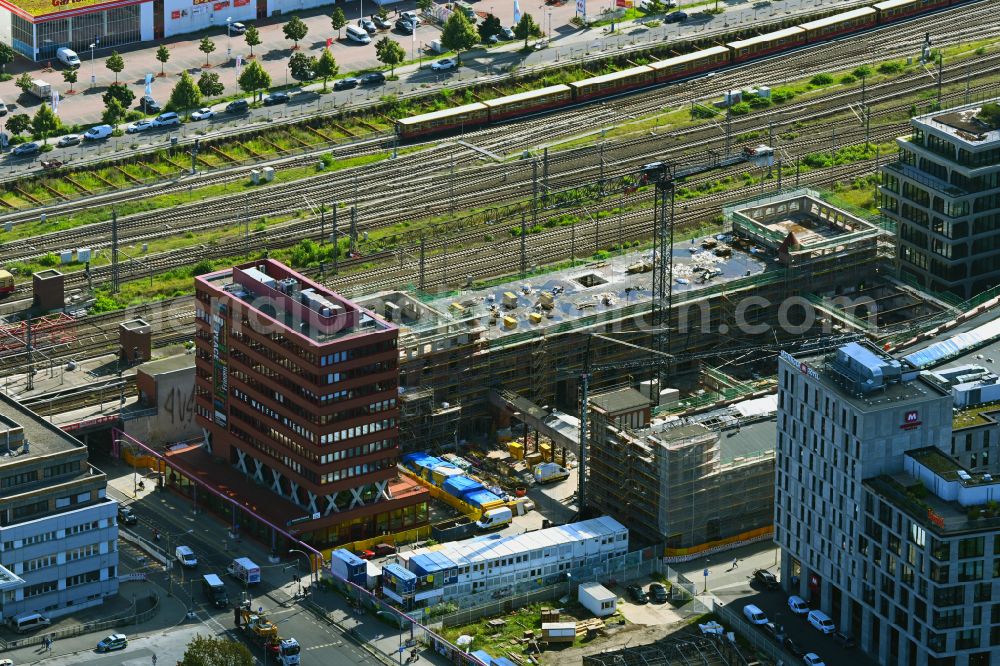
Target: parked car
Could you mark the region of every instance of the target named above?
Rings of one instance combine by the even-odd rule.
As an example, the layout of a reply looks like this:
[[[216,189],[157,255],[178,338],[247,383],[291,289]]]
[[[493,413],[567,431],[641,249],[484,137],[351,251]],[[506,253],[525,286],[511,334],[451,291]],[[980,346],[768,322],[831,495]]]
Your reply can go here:
[[[215,117],[215,111],[208,107],[203,107],[192,113],[191,116],[192,120],[198,121],[210,119]]]
[[[332,88],[336,91],[345,90],[357,87],[360,83],[359,79],[352,77],[348,77],[336,80]]]
[[[247,28],[243,23],[239,22],[235,22],[230,24],[229,30],[231,35],[241,35],[245,33]]]
[[[834,632],[833,637],[835,641],[845,648],[855,647],[856,643],[853,637],[845,631],[842,630]]]
[[[667,23],[679,23],[687,20],[688,16],[686,12],[680,11],[676,11],[667,15],[663,20]]]
[[[227,113],[239,114],[248,112],[249,108],[249,102],[245,99],[239,99],[228,103],[225,109]]]
[[[666,587],[659,583],[650,583],[648,590],[648,595],[651,601],[655,603],[665,603],[668,599],[668,595]]]
[[[422,22],[419,16],[416,12],[412,10],[408,10],[401,13],[399,18],[406,21],[416,27],[420,26]]]
[[[133,507],[119,505],[118,510],[118,521],[127,525],[133,525],[138,523],[138,518],[132,508]]]
[[[773,573],[765,569],[758,569],[753,572],[754,579],[768,590],[773,590],[779,587],[777,578],[775,577]]]
[[[452,58],[444,58],[432,64],[432,70],[437,71],[445,71],[457,68],[457,63],[456,59]]]
[[[776,638],[778,634],[778,626],[774,622],[768,621],[767,623],[761,626],[762,630],[766,633]]]
[[[748,604],[743,607],[743,614],[750,623],[757,625],[764,625],[768,623],[768,619],[765,613],[760,608],[753,604]]]
[[[629,597],[635,604],[646,604],[649,600],[647,595],[641,586],[634,584],[628,586],[626,590]]]
[[[782,644],[786,651],[787,651],[795,657],[801,657],[805,654],[801,647],[790,637],[785,637]]]
[[[154,98],[148,95],[144,95],[140,100],[138,104],[138,108],[148,114],[161,112],[161,106],[156,102]]]
[[[501,29],[500,35],[502,39],[507,41],[511,41],[515,39],[515,34],[513,29],[509,27],[505,27]]]
[[[103,125],[99,125],[92,127],[85,132],[83,136],[84,140],[99,140],[108,138],[113,134],[114,128],[110,125],[105,124]]]
[[[118,633],[108,636],[97,643],[97,652],[107,652],[126,648],[128,643],[126,635]]]
[[[31,156],[39,153],[41,149],[41,145],[35,142],[28,142],[17,145],[13,148],[12,153],[15,156]]]
[[[358,557],[364,560],[370,560],[375,557],[375,552],[369,549],[363,549],[356,553]]]
[[[62,136],[57,142],[57,147],[66,147],[78,145],[82,142],[82,136],[78,134],[70,134]]]
[[[393,545],[386,543],[381,543],[374,546],[373,548],[376,557],[381,557],[394,554],[396,553],[396,549]]]
[[[154,128],[158,128],[178,126],[182,123],[177,113],[173,112],[167,112],[159,115],[153,119],[152,124]]]
[[[406,20],[401,18],[396,21],[394,25],[395,29],[402,34],[407,35],[412,35],[415,30],[416,26],[412,23]]]
[[[368,72],[361,76],[360,80],[362,85],[376,85],[385,83],[386,79],[385,75],[381,72]]]
[[[287,92],[275,92],[266,96],[263,101],[264,106],[270,106],[289,102],[290,98]]]
[[[364,30],[370,35],[376,34],[378,30],[375,24],[371,19],[367,18],[362,18],[358,20],[358,26]]]
[[[827,634],[831,634],[836,631],[836,627],[831,618],[822,611],[820,610],[813,610],[808,613],[807,618],[810,624],[816,629],[822,633]]]
[[[62,47],[56,50],[56,56],[58,60],[71,69],[75,69],[81,67],[81,62],[77,53],[68,47]]]
[[[393,26],[390,22],[376,15],[371,18],[372,23],[380,30],[388,30]]]
[[[8,108],[5,103],[1,100],[0,101],[0,116],[6,116],[8,112]]]
[[[803,663],[807,666],[825,666],[824,661],[815,653],[808,653],[803,656]]]
[[[152,120],[144,119],[129,124],[126,128],[126,133],[138,133],[146,131],[154,127]]]
[[[795,614],[802,615],[809,613],[809,608],[806,602],[800,597],[794,595],[789,597],[788,602],[788,606]]]

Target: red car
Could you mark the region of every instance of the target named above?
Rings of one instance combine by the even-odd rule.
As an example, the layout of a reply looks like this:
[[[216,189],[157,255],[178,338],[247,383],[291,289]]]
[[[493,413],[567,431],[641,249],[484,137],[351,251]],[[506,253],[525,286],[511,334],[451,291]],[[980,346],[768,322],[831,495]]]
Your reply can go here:
[[[357,552],[357,556],[365,560],[369,560],[375,557],[376,553],[371,550],[365,549]]]

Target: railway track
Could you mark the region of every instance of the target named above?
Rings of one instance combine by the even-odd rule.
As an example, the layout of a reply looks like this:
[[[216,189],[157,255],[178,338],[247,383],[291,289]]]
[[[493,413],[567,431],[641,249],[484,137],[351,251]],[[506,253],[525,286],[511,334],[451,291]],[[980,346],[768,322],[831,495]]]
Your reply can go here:
[[[566,133],[562,128],[610,123],[623,117],[643,115],[664,104],[674,104],[717,93],[720,83],[728,88],[787,74],[791,69],[797,76],[827,69],[833,55],[842,66],[859,64],[869,57],[859,38],[812,47],[796,52],[795,69],[783,64],[784,58],[769,59],[726,70],[714,81],[697,80],[574,110],[564,123],[551,123],[552,116],[524,120],[512,129],[509,125],[486,128],[468,133],[463,138],[491,150],[507,154],[515,146],[542,138],[552,138]],[[450,145],[436,155],[402,156],[388,168],[382,163],[313,178],[310,182],[283,186],[281,193],[251,192],[243,206],[233,206],[232,197],[210,200],[191,206],[192,212],[186,222],[175,209],[168,216],[162,213],[125,217],[122,222],[136,230],[141,228],[176,229],[198,219],[197,230],[231,222],[240,214],[256,217],[278,210],[287,210],[289,200],[306,199],[322,194],[325,201],[356,200],[355,191],[375,181],[381,193],[397,191],[400,197],[416,190],[406,187],[407,173],[415,163],[425,172],[450,167],[452,163],[466,165],[476,158],[468,152]],[[969,28],[987,15],[990,6],[962,6],[962,17],[951,17],[949,12],[926,17],[885,29],[891,40],[885,49],[897,49],[892,55],[900,55],[917,45],[927,27],[934,26],[936,36],[944,32],[947,39],[959,39],[976,28]],[[108,236],[110,223],[105,222],[59,233],[59,239],[68,245],[99,247],[102,239]],[[14,260],[22,260],[59,248],[41,245],[44,235],[27,242],[14,241],[6,246]],[[198,182],[214,183],[246,179],[246,170],[235,170],[233,174],[221,174]],[[15,222],[33,219],[37,212],[17,212],[0,217],[0,221]],[[48,209],[49,219],[79,207],[80,202],[72,202]],[[340,151],[345,157],[382,149],[368,145]],[[158,192],[181,192],[190,187],[188,182],[161,187]],[[104,199],[105,203],[126,201],[130,194],[121,199]],[[303,158],[303,163],[314,163],[315,157]],[[372,204],[370,197],[358,203]],[[849,49],[853,55],[842,53]]]

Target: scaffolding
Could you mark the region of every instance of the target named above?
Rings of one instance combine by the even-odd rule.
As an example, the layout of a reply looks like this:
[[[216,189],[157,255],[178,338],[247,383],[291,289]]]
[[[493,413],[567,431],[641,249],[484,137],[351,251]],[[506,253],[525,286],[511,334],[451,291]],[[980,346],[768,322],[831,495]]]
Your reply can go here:
[[[0,357],[21,352],[27,348],[29,336],[33,350],[43,351],[48,348],[75,342],[77,337],[76,320],[64,313],[58,313],[44,316],[11,324],[0,326]]]

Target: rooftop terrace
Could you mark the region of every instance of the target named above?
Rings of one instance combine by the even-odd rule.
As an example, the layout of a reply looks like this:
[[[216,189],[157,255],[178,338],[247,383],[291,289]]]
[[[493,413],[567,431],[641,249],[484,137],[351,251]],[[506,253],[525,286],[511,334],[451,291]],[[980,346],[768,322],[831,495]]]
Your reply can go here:
[[[936,130],[953,138],[966,149],[974,150],[988,148],[993,144],[1000,142],[1000,128],[979,116],[984,107],[990,100],[968,104],[950,109],[945,112],[936,112],[914,117],[913,122],[916,127],[923,127]],[[996,99],[991,102],[996,103],[1000,99]]]

